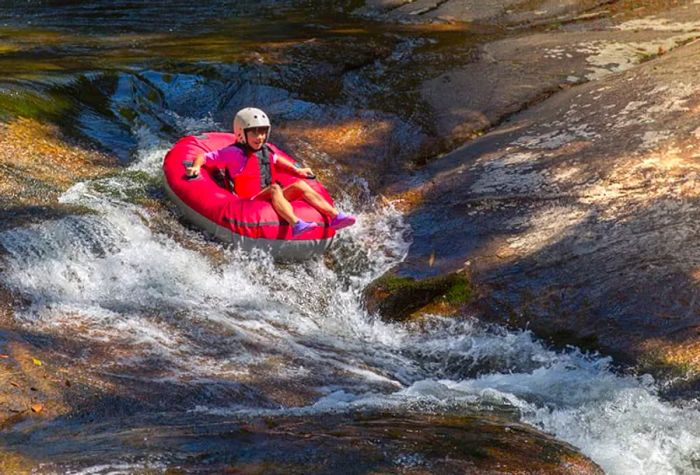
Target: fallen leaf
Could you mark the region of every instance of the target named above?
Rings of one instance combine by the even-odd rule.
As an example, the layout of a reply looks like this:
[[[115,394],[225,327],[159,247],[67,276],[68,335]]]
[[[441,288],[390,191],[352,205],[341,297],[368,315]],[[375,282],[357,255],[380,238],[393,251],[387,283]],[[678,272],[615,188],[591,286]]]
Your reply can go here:
[[[43,409],[43,405],[39,403],[34,403],[36,404],[32,404],[31,407],[32,412],[38,413],[42,411]]]
[[[11,385],[18,388],[21,386],[19,384],[14,382],[10,382]]]
[[[9,355],[5,354],[0,354],[0,359],[8,359],[9,357]]]
[[[38,366],[42,366],[42,364],[43,364],[41,360],[34,358],[32,358],[32,361],[34,365]]]

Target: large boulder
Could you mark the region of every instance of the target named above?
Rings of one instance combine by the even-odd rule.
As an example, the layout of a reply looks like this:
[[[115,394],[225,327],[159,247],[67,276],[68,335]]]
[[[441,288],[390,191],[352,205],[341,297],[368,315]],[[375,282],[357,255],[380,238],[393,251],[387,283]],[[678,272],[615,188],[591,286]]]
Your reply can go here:
[[[406,261],[397,272],[399,276],[426,277],[470,267],[474,281],[482,289],[479,307],[493,320],[531,328],[539,334],[551,335],[569,343],[587,343],[629,361],[646,361],[700,371],[700,309],[697,298],[700,282],[700,254],[695,245],[700,223],[700,180],[697,150],[700,142],[700,43],[694,42],[632,69],[563,91],[434,163],[403,184],[419,206],[407,215],[414,230],[414,242]]]

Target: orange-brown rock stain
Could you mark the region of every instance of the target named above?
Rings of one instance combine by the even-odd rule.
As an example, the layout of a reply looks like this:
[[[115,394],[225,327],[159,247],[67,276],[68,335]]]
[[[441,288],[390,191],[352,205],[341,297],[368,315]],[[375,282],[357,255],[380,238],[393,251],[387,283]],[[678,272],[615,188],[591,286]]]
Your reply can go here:
[[[3,218],[1,227],[7,227],[31,220],[38,208],[43,212],[42,216],[60,215],[62,211],[76,208],[59,204],[58,199],[61,194],[77,181],[99,177],[113,173],[118,164],[116,159],[85,145],[66,138],[57,126],[39,122],[34,119],[18,118],[6,123],[0,123],[0,172],[2,176],[0,183],[0,214]]]
[[[50,193],[40,195],[47,201],[56,198],[59,192],[65,190],[77,180],[92,178],[111,171],[116,164],[115,159],[97,151],[68,141],[56,126],[38,122],[33,119],[18,118],[8,123],[0,125],[0,164],[6,172],[5,178],[0,183],[0,193],[6,197],[13,196],[26,202],[30,197],[35,205],[36,196],[27,195],[31,190],[20,179],[29,177],[42,182],[52,189]]]

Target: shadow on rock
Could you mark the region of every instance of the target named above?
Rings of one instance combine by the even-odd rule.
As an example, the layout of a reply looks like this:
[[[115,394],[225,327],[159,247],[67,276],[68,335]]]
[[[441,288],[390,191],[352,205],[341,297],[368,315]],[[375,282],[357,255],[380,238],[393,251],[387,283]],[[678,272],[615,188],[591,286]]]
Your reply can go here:
[[[696,66],[700,45],[693,43],[627,72],[565,91],[513,119],[497,130],[438,161],[401,186],[418,196],[416,208],[407,215],[414,232],[410,255],[395,273],[400,277],[430,277],[468,268],[478,290],[477,306],[489,320],[530,328],[560,345],[571,344],[601,350],[663,376],[692,376],[698,373],[697,356],[700,349],[697,299],[700,259],[693,244],[698,233],[700,190],[695,152],[699,128]]]

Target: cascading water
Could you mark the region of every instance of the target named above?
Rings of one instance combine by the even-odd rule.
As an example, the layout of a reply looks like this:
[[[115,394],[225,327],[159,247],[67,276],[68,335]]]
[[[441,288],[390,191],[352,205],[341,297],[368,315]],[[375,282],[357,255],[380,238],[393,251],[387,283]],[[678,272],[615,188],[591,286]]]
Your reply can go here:
[[[61,200],[90,208],[94,212],[3,232],[0,241],[7,254],[3,282],[31,303],[16,312],[18,320],[48,334],[70,335],[88,347],[94,342],[110,342],[112,357],[100,363],[104,372],[147,385],[155,381],[176,387],[211,386],[208,395],[185,398],[177,408],[185,413],[227,416],[310,414],[371,408],[406,410],[456,411],[492,407],[519,412],[521,419],[575,445],[611,473],[691,473],[700,459],[700,415],[695,404],[673,405],[658,398],[654,382],[648,377],[621,376],[610,369],[610,359],[582,354],[576,350],[554,353],[525,332],[512,332],[466,320],[454,320],[435,316],[422,326],[385,323],[364,312],[360,296],[363,287],[404,256],[409,244],[401,216],[389,206],[376,204],[369,196],[364,203],[344,201],[343,205],[360,213],[359,224],[343,233],[328,263],[321,260],[292,265],[277,265],[263,255],[244,255],[205,240],[197,232],[185,230],[184,242],[158,230],[150,213],[127,197],[140,185],[132,176],[136,172],[158,177],[160,160],[168,147],[145,129],[140,129],[138,160],[116,177],[76,184]],[[265,396],[265,384],[280,380],[294,381],[308,389],[301,407],[291,407]],[[136,466],[120,461],[84,469],[84,474],[129,471]],[[223,254],[223,260],[193,249],[192,243],[208,246]],[[209,121],[181,121],[182,127],[209,128]]]
[[[325,114],[356,116],[353,110],[298,101],[280,88],[243,89],[229,79],[258,75],[237,66],[221,66],[214,79],[196,75],[129,71],[97,82],[95,73],[77,85],[108,96],[106,112],[84,105],[74,119],[80,131],[108,149],[133,148],[136,159],[115,176],[76,184],[62,196],[62,202],[81,205],[91,212],[0,232],[3,284],[25,300],[14,312],[20,324],[50,337],[69,339],[81,347],[80,357],[97,372],[122,383],[124,393],[102,409],[107,417],[124,417],[129,423],[94,425],[90,419],[43,429],[33,436],[48,456],[62,460],[46,468],[47,473],[129,473],[145,468],[162,469],[180,461],[177,450],[169,446],[147,447],[148,433],[137,430],[142,419],[173,419],[205,432],[204,417],[244,419],[254,416],[314,415],[370,409],[453,414],[477,410],[515,413],[520,419],[580,448],[610,474],[696,473],[700,468],[700,409],[696,401],[667,402],[657,394],[659,388],[651,378],[622,375],[611,367],[611,360],[575,350],[552,351],[527,332],[515,332],[465,319],[451,319],[435,315],[422,324],[385,323],[364,310],[360,295],[365,285],[406,256],[409,232],[399,213],[362,189],[362,180],[348,182],[361,192],[339,198],[343,208],[359,213],[358,224],[341,232],[327,259],[291,265],[274,264],[266,255],[245,255],[214,242],[179,223],[173,213],[142,206],[138,198],[159,179],[161,159],[176,136],[222,127],[204,112],[260,96],[278,96],[275,112],[288,114],[287,118],[317,119]],[[91,15],[100,1],[72,7],[54,20],[59,28],[74,23],[73,15]],[[147,449],[133,453],[107,440],[133,431]],[[362,70],[357,68],[345,82],[346,89],[362,89]],[[131,25],[136,17],[108,10],[116,26]],[[220,3],[211,16],[229,9],[228,2]],[[81,28],[93,32],[92,22],[82,19]],[[190,6],[180,1],[174,17]],[[138,17],[139,31],[152,25]],[[406,127],[402,132],[407,141],[413,131]],[[61,436],[78,442],[55,443]],[[45,13],[29,9],[40,20]]]

